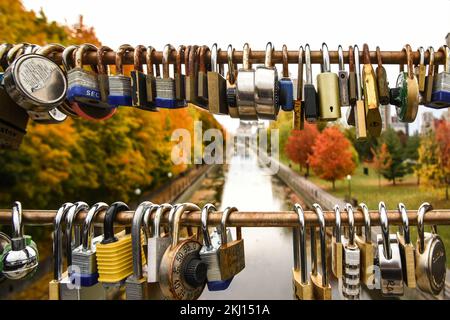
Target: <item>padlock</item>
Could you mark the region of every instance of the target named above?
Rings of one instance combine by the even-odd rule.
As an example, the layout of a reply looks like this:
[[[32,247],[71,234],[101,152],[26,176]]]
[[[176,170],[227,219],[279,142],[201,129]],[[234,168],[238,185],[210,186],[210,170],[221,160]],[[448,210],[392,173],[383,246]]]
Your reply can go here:
[[[373,289],[375,285],[376,278],[374,272],[374,252],[375,248],[373,245],[371,238],[371,223],[370,216],[368,208],[364,203],[360,203],[359,207],[362,212],[364,216],[364,238],[358,235],[355,235],[355,242],[359,248],[360,252],[360,260],[361,280],[369,289]]]
[[[23,232],[22,213],[22,206],[20,202],[16,201],[13,205],[12,210],[12,228],[11,245],[3,249],[2,260],[1,262],[2,266],[2,275],[8,279],[13,280],[17,280],[32,277],[36,271],[39,263],[39,255],[36,244],[32,241],[30,236],[25,236]]]
[[[65,222],[67,212],[74,204],[73,203],[64,203],[58,210],[53,223],[54,227],[53,238],[53,279],[49,283],[49,300],[60,300],[61,297],[60,292],[68,288],[61,284],[62,279],[67,277],[67,272],[63,274],[62,270],[63,268],[63,228],[62,224],[64,220]]]
[[[279,90],[278,73],[276,68],[272,63],[273,47],[271,41],[266,45],[265,56],[265,62],[263,66],[258,66],[255,71],[254,82],[255,80],[255,100],[256,112],[258,119],[276,120],[279,110]],[[243,113],[239,112],[240,116]]]
[[[201,225],[204,243],[203,247],[200,251],[200,258],[207,266],[207,285],[209,291],[219,291],[226,290],[230,285],[233,278],[223,278],[221,270],[224,268],[228,268],[228,265],[220,265],[219,249],[221,245],[221,233],[216,232],[215,235],[220,238],[213,242],[208,229],[208,216],[210,212],[218,211],[213,204],[206,204],[203,208],[201,214]]]
[[[353,300],[358,300],[360,297],[360,251],[358,247],[355,242],[355,232],[353,208],[349,203],[346,203],[345,208],[348,218],[348,224],[349,226],[348,231],[349,235],[348,240],[344,241],[343,248],[343,270],[342,283],[341,288],[344,299]]]
[[[318,203],[313,203],[313,208],[317,215],[319,223],[320,245],[321,260],[322,274],[319,273],[318,269],[317,256],[316,239],[315,234],[316,232],[315,227],[311,227],[311,248],[312,270],[310,274],[310,280],[312,284],[313,297],[317,300],[331,300],[332,296],[331,295],[332,291],[328,276],[327,264],[326,245],[326,237],[325,222],[324,215],[322,209]]]
[[[98,58],[97,69],[98,72],[97,76],[100,96],[100,100],[104,103],[100,106],[106,106],[108,101],[109,91],[109,66],[104,63],[104,55],[109,52],[114,52],[111,48],[107,46],[100,46],[97,51],[97,60]]]
[[[282,51],[282,62],[283,66],[282,71],[282,77],[279,81],[279,104],[283,111],[291,111],[294,109],[293,92],[294,88],[293,87],[293,83],[289,76],[288,63],[288,53],[287,46],[283,44]]]
[[[66,217],[66,239],[70,239],[71,241],[66,240],[66,255],[68,268],[72,266],[72,253],[74,249],[78,247],[81,243],[81,227],[78,225],[74,226],[73,223],[74,221],[81,212],[88,211],[89,207],[84,201],[79,201],[74,203],[74,204],[68,211]]]
[[[217,114],[228,114],[227,93],[227,86],[226,79],[218,71],[217,57],[218,53],[217,45],[215,42],[211,48],[211,71],[207,72],[208,99],[209,103],[209,109],[210,113]]]
[[[143,248],[141,240],[142,228],[143,220],[145,212],[149,207],[153,205],[150,201],[143,201],[137,208],[133,216],[131,231],[132,243],[133,274],[128,277],[125,282],[126,288],[126,296],[127,300],[146,300],[148,297],[147,279],[144,275],[142,267],[145,262],[145,257],[143,254]]]
[[[382,105],[389,105],[390,100],[389,97],[389,84],[387,78],[387,74],[385,69],[382,64],[382,60],[381,55],[380,48],[378,45],[376,48],[377,65],[376,72],[376,76],[378,92],[379,103]]]
[[[304,213],[303,208],[298,204],[294,204],[294,211],[297,213],[299,221],[299,225],[298,229],[294,227],[293,234],[293,251],[294,259],[293,278],[294,298],[301,300],[313,300],[313,294],[311,282],[309,280],[307,274],[307,266],[306,233],[305,226]]]
[[[146,79],[146,91],[147,101],[150,105],[154,105],[155,104],[156,96],[156,79],[154,74],[154,70],[153,57],[155,50],[155,48],[151,46],[148,46],[146,52],[146,68],[147,72]],[[152,110],[149,111],[153,111],[153,106],[152,108],[151,106]],[[158,65],[158,69],[159,71],[159,67]]]
[[[200,208],[194,204],[188,203],[184,203],[177,206],[173,218],[173,224],[168,224],[172,235],[172,242],[165,252],[160,265],[160,285],[162,292],[167,299],[182,300],[194,300],[198,298],[203,291],[206,281],[207,268],[205,263],[201,261],[199,254],[202,246],[200,242],[190,237],[181,241],[179,233],[181,216],[187,211],[200,211]]]
[[[83,44],[76,50],[75,59],[75,67],[67,72],[68,82],[67,99],[71,102],[76,102],[83,105],[107,107],[107,104],[103,103],[101,99],[97,74],[95,72],[86,70],[83,66],[82,60],[86,53],[95,51],[97,53],[98,48],[91,44]]]
[[[317,93],[312,80],[312,76],[311,57],[309,44],[306,44],[305,49],[306,78],[304,86],[304,107],[305,117],[306,121],[312,123],[316,122],[319,118],[319,107]]]
[[[367,137],[366,114],[366,112],[362,95],[361,77],[359,57],[359,48],[355,44],[354,49],[355,68],[356,82],[357,99],[355,105],[352,109],[354,112],[353,116],[354,123],[356,130],[356,140],[365,140]]]
[[[4,275],[2,274],[3,266],[2,261],[4,252],[6,248],[11,246],[11,238],[6,234],[2,232],[0,232],[0,283],[1,283],[6,279]]]
[[[348,85],[349,81],[349,75],[345,68],[343,50],[341,45],[339,45],[338,48],[338,61],[339,69],[338,73],[339,85],[339,90],[340,102],[341,106],[350,106],[349,93],[349,89]]]
[[[197,90],[196,105],[204,109],[208,110],[209,106],[207,77],[207,71],[208,71],[206,63],[206,57],[209,50],[208,46],[202,45],[198,50],[197,59],[198,57],[198,66],[199,66],[197,78],[198,82]]]
[[[132,99],[131,78],[125,75],[123,71],[123,56],[128,52],[133,52],[134,48],[127,44],[125,44],[120,46],[116,54],[115,67],[116,65],[115,75],[109,76],[109,89],[108,104],[113,107],[124,106],[132,106]]]
[[[114,222],[115,218],[119,212],[129,210],[129,207],[124,203],[119,201],[112,204],[106,212],[104,220],[104,234],[103,239],[96,247],[96,256],[99,275],[98,281],[102,283],[105,287],[115,287],[123,285],[125,279],[133,273],[133,267],[131,235],[125,230],[117,234],[114,234]]]
[[[164,47],[163,54],[162,62],[163,68],[163,76],[156,79],[156,98],[155,103],[158,107],[163,108],[173,109],[178,107],[175,95],[175,80],[172,78],[170,78],[169,69],[169,59],[171,52],[175,50],[173,46],[168,44]]]
[[[228,110],[228,112],[231,118],[239,118],[239,113],[237,105],[236,88],[236,70],[235,65],[233,61],[233,54],[234,50],[231,44],[227,48],[227,61],[228,69],[227,74],[226,91]]]
[[[317,75],[317,92],[319,103],[319,111],[321,120],[330,121],[338,120],[341,116],[341,108],[339,94],[339,89],[338,78],[337,74],[331,72],[330,65],[330,61],[327,44],[323,43],[321,53],[322,51],[322,56],[323,62],[322,66],[323,70],[320,74]]]
[[[153,111],[157,111],[155,105],[149,102],[149,100],[147,97],[147,75],[143,72],[143,68],[141,60],[142,55],[147,52],[146,47],[142,45],[138,45],[134,50],[134,70],[131,71],[131,75],[132,101],[132,105],[137,108],[145,110]],[[148,65],[147,68],[148,71]]]
[[[26,48],[30,46],[31,45],[30,43],[22,42],[23,43],[14,44],[10,50],[9,49],[7,54],[6,61],[8,66],[12,64],[18,57],[26,53]],[[6,72],[6,67],[5,70]]]
[[[403,295],[404,291],[403,276],[400,252],[397,236],[393,234],[389,234],[389,225],[385,203],[380,201],[379,207],[381,234],[377,234],[378,257],[378,261],[380,269],[380,275],[381,293],[385,296],[396,296]]]
[[[357,79],[355,67],[355,59],[353,46],[349,46],[348,52],[349,60],[349,79],[348,83],[349,91],[349,96],[350,108],[348,108],[346,116],[347,124],[355,127],[355,111],[356,101],[358,100]],[[358,60],[359,62],[359,55]]]
[[[180,107],[187,107],[187,103],[185,95],[185,75],[182,74],[182,56],[188,64],[188,52],[186,52],[186,48],[184,45],[180,45],[177,50],[176,59],[176,63],[174,75],[175,85],[175,97],[177,101],[177,105]]]
[[[304,51],[302,46],[300,46],[298,56],[298,63],[297,86],[297,93],[296,98],[294,102],[293,123],[293,130],[303,130],[304,128],[305,114],[303,96],[303,57]]]
[[[432,233],[424,232],[424,217],[427,212],[433,209],[431,205],[425,202],[418,208],[417,219],[418,238],[415,253],[416,268],[415,272],[416,278],[416,283],[418,288],[423,291],[437,296],[445,287],[446,279],[446,255],[444,243],[437,233],[437,227],[432,225]]]
[[[413,122],[417,116],[419,101],[420,100],[418,83],[413,71],[412,51],[410,45],[407,44],[403,50],[406,51],[407,67],[407,72],[403,71],[404,66],[400,64],[400,73],[397,79],[395,88],[390,88],[390,103],[396,106],[396,111],[398,119],[402,122]]]
[[[431,45],[427,50],[429,53],[429,59],[428,72],[425,81],[425,90],[422,95],[422,104],[423,104],[428,107],[428,105],[431,101],[432,97],[434,79],[435,73],[436,75],[437,68],[435,68],[435,56],[434,49]]]
[[[433,89],[431,101],[427,106],[429,107],[438,109],[450,107],[450,48],[445,45],[439,49],[444,55],[444,71],[435,75],[433,85]],[[436,72],[438,68],[436,65]]]
[[[399,244],[403,271],[403,278],[407,286],[411,288],[416,288],[415,267],[415,252],[413,244],[411,243],[410,236],[408,215],[407,214],[405,205],[402,203],[398,203],[398,210],[402,218],[402,226],[398,229],[402,232],[397,232],[397,236]]]
[[[3,83],[7,93],[17,104],[27,110],[39,112],[47,112],[60,105],[65,98],[67,90],[67,81],[63,71],[58,65],[48,58],[42,55],[34,53],[18,56],[6,70],[3,76]]]
[[[250,58],[251,50],[249,44],[245,42],[243,49],[243,62],[242,67],[238,71],[236,83],[236,98],[238,109],[239,118],[242,120],[256,120],[258,119],[256,111],[255,96],[256,96],[255,77],[255,70],[251,67]]]
[[[62,65],[67,79],[67,72],[74,67],[74,54],[75,50],[80,46],[77,45],[72,45],[65,48],[62,53]],[[66,94],[66,98],[63,103],[59,107],[62,112],[69,116],[73,118],[77,118],[79,117],[77,113],[73,110],[72,105],[73,104],[68,101]]]
[[[186,72],[185,83],[185,92],[186,100],[191,103],[195,105],[197,98],[197,90],[198,84],[197,77],[198,73],[197,68],[197,52],[198,46],[194,45],[192,46],[188,46],[185,51],[185,68]],[[188,57],[188,63],[186,63],[186,57]]]
[[[1,74],[6,70],[8,66],[7,57],[8,52],[12,49],[13,45],[9,43],[1,43],[0,46],[0,70]],[[0,84],[3,76],[3,75],[0,78]]]
[[[419,92],[423,93],[425,89],[426,65],[425,67],[425,51],[424,49],[421,45],[418,50],[419,54],[419,64],[416,66],[415,71],[416,76],[418,80],[419,88]]]
[[[365,43],[363,46],[363,67],[362,78],[365,110],[366,112],[366,124],[367,130],[372,137],[379,137],[381,134],[382,126],[382,122],[381,115],[379,109],[378,90],[377,86],[377,82],[374,70],[370,61],[370,54],[368,45]]]
[[[331,242],[332,256],[331,254],[332,271],[333,275],[338,279],[342,279],[343,257],[343,248],[341,232],[341,223],[340,210],[339,205],[334,205],[335,221],[335,225],[333,229],[333,233]]]
[[[98,284],[98,272],[96,260],[96,244],[102,240],[102,236],[94,237],[94,228],[93,221],[100,211],[101,212],[107,210],[108,206],[106,203],[100,202],[90,208],[83,223],[82,234],[82,245],[79,246],[72,250],[72,258],[73,272],[71,276],[74,282],[83,287],[90,287],[95,286],[99,294],[104,296],[104,291],[102,286]],[[95,297],[95,293],[90,296]]]

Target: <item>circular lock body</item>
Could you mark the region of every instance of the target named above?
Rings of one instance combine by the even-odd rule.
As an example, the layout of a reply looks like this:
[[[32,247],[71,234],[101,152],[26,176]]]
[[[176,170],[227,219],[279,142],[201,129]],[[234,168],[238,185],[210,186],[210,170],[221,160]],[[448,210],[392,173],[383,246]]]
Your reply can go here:
[[[2,232],[0,232],[0,284],[5,278],[6,277],[2,274],[3,266],[1,258],[5,250],[7,250],[7,247],[10,247],[11,243],[11,238],[6,234]]]
[[[48,111],[58,106],[64,101],[67,90],[67,80],[61,68],[55,63],[46,57],[36,54],[28,54],[21,56],[12,63],[5,72],[4,77],[4,84],[7,92],[16,103],[27,110],[42,112]]]
[[[191,239],[187,239],[180,242],[173,248],[169,247],[166,251],[162,259],[160,266],[160,286],[164,296],[170,299],[183,300],[196,300],[202,293],[206,283],[206,277],[207,267],[200,259],[199,253],[202,247],[198,241]]]
[[[420,96],[419,93],[419,89],[417,80],[415,76],[412,79],[409,77],[407,72],[401,72],[397,79],[396,85],[396,89],[392,90],[393,96],[390,98],[393,99],[396,106],[396,110],[398,117],[400,121],[409,123],[414,121],[417,116]]]
[[[38,258],[38,253],[33,246],[26,246],[23,250],[17,251],[12,250],[5,254],[2,261],[3,265],[3,273],[6,278],[14,280],[22,279],[32,274],[37,270]]]

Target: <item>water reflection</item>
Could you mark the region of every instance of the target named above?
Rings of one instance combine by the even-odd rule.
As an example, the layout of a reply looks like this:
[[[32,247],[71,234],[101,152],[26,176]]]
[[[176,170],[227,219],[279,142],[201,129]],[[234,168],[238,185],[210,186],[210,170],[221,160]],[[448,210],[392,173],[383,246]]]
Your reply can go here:
[[[292,299],[291,269],[293,264],[292,257],[291,229],[285,228],[242,228],[242,234],[245,244],[246,267],[240,274],[235,277],[228,290],[216,292],[209,292],[206,288],[200,299]],[[231,159],[222,196],[222,210],[227,206],[235,206],[242,211],[277,211],[289,209],[285,196],[277,178],[266,174],[258,164],[255,156],[240,156],[236,155]]]

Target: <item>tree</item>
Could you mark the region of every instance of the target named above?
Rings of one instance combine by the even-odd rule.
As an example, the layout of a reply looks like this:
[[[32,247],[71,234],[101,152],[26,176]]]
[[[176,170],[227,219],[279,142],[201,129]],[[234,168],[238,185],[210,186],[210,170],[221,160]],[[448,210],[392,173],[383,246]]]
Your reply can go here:
[[[382,133],[381,141],[386,144],[390,155],[392,160],[389,167],[385,170],[382,171],[382,175],[387,179],[393,182],[393,185],[396,185],[396,178],[402,177],[407,173],[407,169],[403,161],[403,149],[401,144],[400,139],[396,132],[391,128]]]
[[[352,174],[355,168],[355,164],[352,157],[351,145],[349,141],[337,127],[328,127],[317,137],[315,143],[312,148],[312,154],[308,157],[309,163],[316,174],[321,178],[332,182],[333,190],[335,190],[335,180],[342,179],[348,174]]]
[[[361,162],[366,161],[371,161],[373,157],[372,151],[378,147],[378,142],[377,138],[370,136],[365,140],[361,141],[356,139],[356,132],[355,127],[350,127],[343,130],[345,137],[352,143],[354,148],[357,152]]]
[[[439,147],[436,141],[435,133],[429,130],[426,134],[421,137],[420,142],[420,146],[418,150],[419,157],[417,165],[415,171],[418,178],[423,186],[428,188],[431,187],[439,187],[442,178],[439,160]]]
[[[381,187],[381,182],[380,178],[382,174],[390,168],[392,164],[392,158],[387,146],[387,144],[383,143],[380,149],[377,154],[377,152],[373,151],[373,164],[374,168],[378,174],[378,177],[379,187]]]
[[[317,127],[313,124],[305,123],[304,130],[292,130],[287,142],[285,146],[285,151],[290,160],[300,165],[300,171],[302,171],[302,167],[306,167],[307,173],[305,174],[309,175],[309,164],[308,159],[312,152],[312,148],[316,139],[319,134]]]
[[[441,120],[436,129],[436,141],[438,146],[439,154],[439,164],[440,164],[439,168],[441,172],[441,179],[442,183],[445,187],[446,200],[449,200],[450,171],[450,125],[446,120]]]

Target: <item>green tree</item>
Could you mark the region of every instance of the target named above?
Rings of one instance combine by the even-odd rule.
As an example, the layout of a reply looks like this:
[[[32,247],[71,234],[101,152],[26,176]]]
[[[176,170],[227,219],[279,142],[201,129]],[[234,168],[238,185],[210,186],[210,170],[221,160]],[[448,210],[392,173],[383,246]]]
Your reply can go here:
[[[382,175],[387,179],[393,182],[393,185],[396,185],[396,179],[403,177],[407,173],[407,169],[403,162],[403,149],[401,144],[400,139],[396,132],[392,128],[388,128],[382,135],[381,140],[386,145],[392,160],[390,167],[382,171]]]

